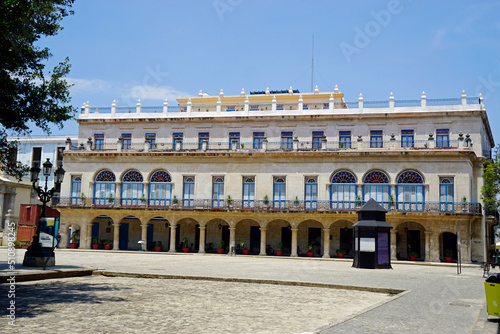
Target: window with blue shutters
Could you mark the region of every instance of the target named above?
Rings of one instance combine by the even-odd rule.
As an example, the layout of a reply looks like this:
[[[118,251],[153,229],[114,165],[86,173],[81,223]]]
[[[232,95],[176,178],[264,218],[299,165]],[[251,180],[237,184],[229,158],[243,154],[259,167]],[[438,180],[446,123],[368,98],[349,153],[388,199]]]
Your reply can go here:
[[[243,178],[243,185],[242,204],[243,208],[254,208],[255,206],[255,177],[251,176],[252,177],[246,176],[244,177]]]
[[[163,170],[158,170],[153,173],[150,178],[149,187],[149,191],[148,206],[167,207],[171,205],[172,190],[171,177],[167,171]]]
[[[286,208],[286,182],[284,177],[274,177],[273,180],[273,207],[282,209]]]
[[[141,173],[135,170],[127,171],[122,178],[121,206],[138,206],[142,203],[141,199],[143,196],[144,191],[143,184],[143,178]]]
[[[315,177],[306,177],[305,180],[305,192],[304,196],[305,200],[305,209],[317,209],[318,199],[318,187],[317,178]]]
[[[84,204],[79,201],[82,193],[81,186],[81,176],[72,176],[71,191],[71,205]]]
[[[373,148],[381,148],[383,147],[383,143],[382,139],[383,139],[381,130],[372,130],[370,133],[370,147]]]
[[[322,140],[324,137],[324,132],[322,131],[313,131],[312,136],[312,148],[315,149],[321,149],[321,144]]]
[[[240,133],[238,132],[230,132],[229,135],[229,149],[239,149],[240,147]]]
[[[404,148],[413,148],[414,146],[414,131],[412,130],[402,130],[401,135],[401,147]]]
[[[145,136],[145,140],[148,140],[149,142],[149,147],[150,149],[154,149],[156,146],[156,134],[154,133],[146,133]]]
[[[397,202],[397,209],[405,211],[423,211],[424,209],[425,196],[423,183],[424,183],[422,175],[416,171],[412,170],[408,170],[399,174],[397,178],[396,196]]]
[[[339,131],[339,148],[351,148],[351,131]]]
[[[351,172],[347,170],[339,170],[333,174],[331,178],[330,193],[330,205],[331,209],[342,210],[351,210],[356,209],[356,202],[357,192],[356,179],[355,175]]]
[[[215,208],[223,208],[224,206],[224,177],[222,176],[214,176],[212,179],[212,207]]]
[[[383,172],[378,170],[374,170],[366,174],[363,181],[363,199],[365,204],[371,197],[386,209],[389,209],[389,201],[390,191],[389,178],[387,174]]]
[[[122,149],[127,150],[127,149],[131,149],[131,134],[129,133],[124,133],[126,134],[122,134]]]
[[[293,147],[293,132],[282,132],[281,135],[281,149],[287,150],[291,150]]]
[[[97,174],[95,178],[94,189],[94,205],[113,205],[116,194],[116,181],[114,173],[108,170],[103,170]]]
[[[94,134],[94,149],[97,150],[103,150],[104,148],[104,134]]]
[[[173,133],[173,149],[182,149],[183,143],[183,133]]]
[[[449,130],[447,129],[437,129],[436,132],[436,147],[444,148],[448,148],[450,144],[449,143]]]
[[[454,211],[454,177],[441,177],[440,180],[439,192],[440,206],[440,211]]]
[[[209,137],[209,133],[207,132],[200,132],[198,135],[198,149],[201,150],[202,148],[202,143],[205,142],[207,143],[207,148],[208,150]]]
[[[192,176],[186,176],[184,177],[183,190],[183,206],[186,207],[193,207],[194,205],[194,192],[195,178]]]
[[[256,149],[262,149],[262,146],[264,138],[264,132],[254,132],[253,135],[253,148]]]

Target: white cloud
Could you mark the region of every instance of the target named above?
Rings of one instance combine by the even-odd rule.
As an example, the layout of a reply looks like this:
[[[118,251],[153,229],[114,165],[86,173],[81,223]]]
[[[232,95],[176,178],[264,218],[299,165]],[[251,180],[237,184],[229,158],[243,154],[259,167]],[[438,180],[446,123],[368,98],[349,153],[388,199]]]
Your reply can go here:
[[[174,88],[174,87],[169,86],[137,85],[132,86],[132,87],[125,89],[121,97],[129,99],[144,99],[159,100],[163,101],[166,97],[169,100],[174,100],[181,96],[188,96],[190,93],[183,92]]]

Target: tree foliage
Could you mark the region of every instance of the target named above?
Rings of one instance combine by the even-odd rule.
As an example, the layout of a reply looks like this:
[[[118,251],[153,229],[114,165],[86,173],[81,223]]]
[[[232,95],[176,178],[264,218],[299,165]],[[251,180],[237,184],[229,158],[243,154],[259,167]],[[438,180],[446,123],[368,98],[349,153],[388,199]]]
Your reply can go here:
[[[492,160],[487,160],[484,164],[483,174],[484,184],[482,188],[482,193],[483,201],[489,210],[492,210],[496,211],[500,205],[500,202],[498,196],[500,192],[500,157],[499,152],[500,146],[495,149],[495,154]]]
[[[0,156],[0,169],[11,175],[20,176],[23,172],[22,166],[11,160],[15,143],[7,143],[6,138],[8,133],[27,134],[31,132],[29,127],[30,121],[50,135],[50,125],[54,124],[61,127],[63,122],[73,117],[76,109],[69,104],[70,100],[69,89],[71,85],[62,78],[69,73],[70,67],[68,58],[61,62],[51,71],[47,72],[44,64],[52,55],[47,47],[41,47],[36,44],[41,37],[55,36],[62,28],[60,22],[63,18],[74,13],[70,10],[75,0],[0,0]]]

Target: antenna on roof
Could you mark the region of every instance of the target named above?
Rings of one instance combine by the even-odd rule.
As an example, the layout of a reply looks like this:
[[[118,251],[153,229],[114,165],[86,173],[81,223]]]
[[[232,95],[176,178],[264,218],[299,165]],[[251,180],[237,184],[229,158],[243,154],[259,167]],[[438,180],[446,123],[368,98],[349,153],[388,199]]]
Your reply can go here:
[[[311,76],[311,93],[313,90],[313,85],[314,69],[314,35],[313,33],[312,40],[312,59]]]

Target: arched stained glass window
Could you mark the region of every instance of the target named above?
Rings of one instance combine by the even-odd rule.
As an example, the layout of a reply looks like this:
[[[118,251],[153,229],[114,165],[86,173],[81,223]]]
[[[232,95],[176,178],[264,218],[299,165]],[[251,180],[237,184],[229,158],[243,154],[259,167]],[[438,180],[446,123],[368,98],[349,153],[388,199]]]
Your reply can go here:
[[[159,170],[159,171],[154,172],[150,179],[150,182],[171,182],[171,177],[169,173],[163,170]]]
[[[357,180],[355,175],[351,172],[347,170],[340,170],[335,172],[331,178],[330,193],[330,205],[331,209],[338,210],[356,210],[356,201],[357,189],[356,182]]]
[[[418,172],[411,170],[410,170],[400,173],[397,179],[397,183],[412,184],[422,184],[423,182],[423,177]]]
[[[351,172],[346,170],[342,170],[337,172],[332,176],[331,181],[331,183],[356,183],[356,179],[355,175]]]
[[[421,174],[413,170],[408,170],[401,172],[397,178],[398,184],[396,188],[397,205],[397,209],[401,211],[424,211],[424,201],[425,193],[423,183],[423,178]]]
[[[372,171],[366,175],[364,179],[364,183],[389,183],[389,179],[387,175],[384,172],[380,171]]]
[[[95,179],[96,182],[115,182],[116,180],[114,173],[108,170],[104,170],[97,174],[97,175]]]
[[[141,173],[135,170],[130,170],[123,175],[122,180],[122,185],[121,206],[139,206],[143,202],[139,199],[143,198],[143,177]]]
[[[149,191],[149,206],[161,207],[170,206],[171,204],[171,195],[172,191],[171,178],[170,174],[164,170],[158,170],[153,173],[150,178]]]
[[[389,209],[390,189],[389,181],[389,177],[383,172],[378,170],[374,170],[366,174],[364,178],[363,193],[363,199],[365,203],[371,198],[372,198],[380,204],[386,209]]]
[[[130,171],[129,171],[123,176],[122,181],[125,182],[143,182],[143,178],[141,174],[138,171],[132,170]]]
[[[115,196],[116,186],[115,182],[116,180],[114,173],[108,170],[103,170],[97,174],[95,178],[94,191],[94,205],[113,205]]]

